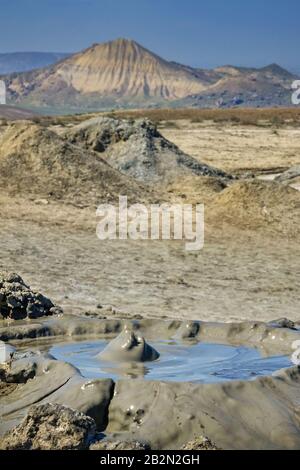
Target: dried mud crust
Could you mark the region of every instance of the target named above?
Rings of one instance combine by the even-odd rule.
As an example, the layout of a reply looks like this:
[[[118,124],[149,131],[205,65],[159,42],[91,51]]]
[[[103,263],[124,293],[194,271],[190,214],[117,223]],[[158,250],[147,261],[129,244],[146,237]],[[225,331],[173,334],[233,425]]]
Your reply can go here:
[[[16,383],[8,383],[1,381],[0,382],[0,398],[4,396],[8,395],[14,391],[18,386],[18,384]]]
[[[300,232],[300,192],[293,188],[271,181],[245,180],[236,182],[214,196],[208,204],[207,211],[209,220],[222,220],[222,223],[237,227],[240,229],[257,230],[265,230],[266,233],[283,236],[289,239],[298,239]]]
[[[7,450],[83,450],[88,448],[91,440],[95,436],[96,430],[96,424],[94,420],[86,415],[75,410],[62,405],[47,403],[46,404],[33,406],[29,409],[27,414],[20,425],[8,432],[4,438],[0,440],[0,448]]]

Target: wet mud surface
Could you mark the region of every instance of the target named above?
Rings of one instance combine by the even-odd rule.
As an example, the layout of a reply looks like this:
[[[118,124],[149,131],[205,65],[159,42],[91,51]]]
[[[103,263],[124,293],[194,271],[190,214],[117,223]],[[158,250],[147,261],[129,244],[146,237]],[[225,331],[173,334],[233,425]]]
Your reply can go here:
[[[125,440],[129,438],[150,444],[152,449],[175,449],[196,438],[200,431],[220,448],[232,449],[295,449],[300,447],[298,408],[300,374],[298,366],[289,367],[293,343],[300,338],[299,330],[285,327],[286,322],[267,324],[260,322],[249,322],[230,324],[150,320],[146,319],[133,321],[117,319],[105,320],[67,315],[62,317],[21,321],[1,321],[0,339],[12,343],[17,350],[11,364],[2,369],[2,381],[8,384],[18,382],[17,388],[13,387],[0,398],[1,434],[19,424],[32,404],[60,403],[80,411],[95,419],[98,429],[110,438]],[[124,328],[129,329],[139,338],[144,337],[150,345],[159,351],[162,367],[166,367],[167,357],[172,347],[176,350],[174,355],[181,364],[173,364],[172,370],[176,369],[176,377],[169,377],[151,376],[146,380],[138,374],[112,374],[112,370],[105,371],[106,377],[92,373],[95,359],[100,350],[124,332]],[[212,369],[212,364],[231,364],[231,375],[223,377],[212,383],[204,377],[202,384],[189,375],[188,357],[205,368],[205,361]],[[91,368],[87,374],[82,364],[71,360],[74,346],[88,353],[87,360]],[[154,367],[158,362],[139,361],[134,363],[133,368]],[[245,376],[245,364],[256,370],[256,377]],[[181,366],[185,369],[186,379],[180,380]],[[263,362],[268,365],[264,372],[261,367]],[[124,373],[124,363],[117,361]],[[232,377],[233,371],[238,371],[238,377]],[[102,370],[100,360],[98,374]],[[193,354],[186,353],[193,350]]]

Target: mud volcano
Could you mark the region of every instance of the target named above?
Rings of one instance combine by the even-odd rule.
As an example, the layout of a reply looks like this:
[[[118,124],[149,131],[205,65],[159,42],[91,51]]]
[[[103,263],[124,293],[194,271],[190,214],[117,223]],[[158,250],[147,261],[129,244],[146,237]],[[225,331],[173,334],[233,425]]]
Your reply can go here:
[[[153,347],[146,343],[144,338],[135,334],[131,329],[126,326],[120,335],[119,335],[106,346],[105,349],[98,354],[99,359],[102,359],[110,361],[133,362],[140,362],[153,361],[159,358],[159,354]]]
[[[270,324],[249,322],[232,324],[223,324],[196,322],[165,321],[146,319],[135,321],[116,319],[107,320],[70,315],[15,321],[1,320],[0,340],[15,347],[8,359],[0,368],[1,387],[0,408],[1,422],[0,435],[19,425],[30,409],[38,421],[37,410],[32,411],[31,405],[49,403],[67,406],[94,419],[97,431],[105,433],[107,439],[125,442],[132,441],[146,443],[153,449],[177,449],[196,438],[205,436],[220,449],[300,449],[299,395],[300,370],[291,363],[292,345],[300,336],[292,323],[283,321]]]

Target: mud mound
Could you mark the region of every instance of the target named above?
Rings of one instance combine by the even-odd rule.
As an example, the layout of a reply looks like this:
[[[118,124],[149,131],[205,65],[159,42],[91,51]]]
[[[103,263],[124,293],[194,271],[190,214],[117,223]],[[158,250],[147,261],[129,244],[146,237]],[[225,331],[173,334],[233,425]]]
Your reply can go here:
[[[6,434],[4,438],[0,441],[0,448],[7,450],[71,450],[88,449],[90,441],[96,435],[96,423],[92,418],[78,411],[59,404],[48,404],[32,406],[23,420],[21,424]]]
[[[258,181],[240,181],[233,184],[219,194],[215,196],[206,212],[208,217],[212,219],[220,225],[224,222],[227,222],[234,226],[255,230],[260,228],[267,229],[284,234],[288,236],[295,236],[300,233],[300,196],[298,191],[289,187],[280,184],[276,182]]]
[[[104,117],[90,119],[66,131],[65,136],[70,143],[82,145],[86,149],[91,149],[97,152],[113,167],[123,173],[132,177],[141,182],[150,183],[169,180],[185,175],[191,174],[223,177],[227,176],[224,172],[199,162],[181,151],[177,146],[166,139],[159,133],[155,125],[147,119],[129,120],[122,120]]]
[[[43,316],[61,313],[61,309],[53,304],[51,300],[39,293],[32,291],[29,286],[26,285],[21,277],[14,273],[6,273],[0,272],[0,318],[24,319],[25,318],[37,318]]]
[[[177,179],[170,183],[167,187],[167,191],[171,198],[175,200],[181,199],[184,202],[192,204],[205,203],[217,194],[227,188],[227,183],[224,178],[220,178],[208,176],[201,176],[191,175],[193,176],[188,176]]]
[[[22,122],[9,125],[0,137],[0,183],[9,193],[36,194],[43,197],[55,199],[62,199],[66,202],[81,202],[89,206],[102,200],[108,201],[117,199],[120,194],[125,194],[130,199],[143,199],[148,197],[148,192],[141,186],[127,178],[111,167],[98,155],[92,151],[88,151],[67,142],[55,133],[44,127],[31,123]]]
[[[154,361],[158,359],[160,355],[151,345],[147,344],[144,338],[135,334],[132,330],[125,328],[116,338],[112,340],[102,352],[97,356],[98,358],[110,361],[133,362],[139,362]]]

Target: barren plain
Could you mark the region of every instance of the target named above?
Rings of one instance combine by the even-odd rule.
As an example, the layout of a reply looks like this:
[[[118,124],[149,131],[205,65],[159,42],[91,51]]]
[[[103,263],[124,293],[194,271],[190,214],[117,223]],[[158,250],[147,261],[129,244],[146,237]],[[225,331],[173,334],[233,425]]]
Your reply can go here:
[[[205,245],[202,251],[191,253],[185,251],[183,241],[99,241],[96,236],[95,199],[92,203],[88,198],[80,204],[33,195],[21,195],[6,188],[1,189],[0,269],[17,272],[35,288],[45,292],[69,313],[83,311],[101,313],[101,307],[112,315],[163,317],[215,321],[261,320],[266,321],[286,316],[294,320],[300,320],[300,258],[299,235],[300,192],[286,184],[260,180],[269,179],[300,163],[300,131],[297,125],[282,124],[254,125],[233,122],[205,120],[176,119],[159,121],[159,131],[182,150],[202,162],[239,177],[224,188],[219,178],[194,176],[180,179],[164,187],[162,182],[156,192],[156,198],[205,203],[206,228]],[[75,117],[48,123],[48,127],[59,134],[79,120]]]

